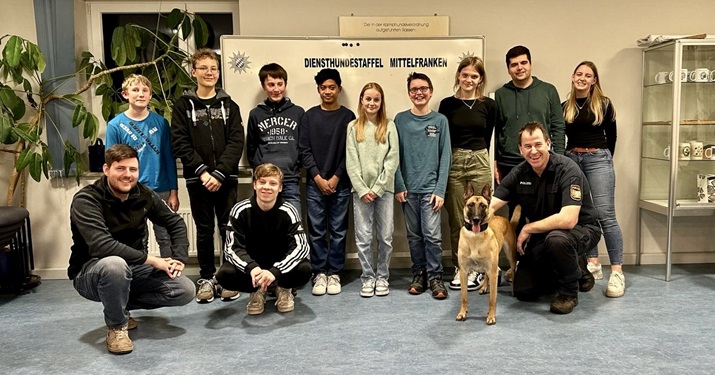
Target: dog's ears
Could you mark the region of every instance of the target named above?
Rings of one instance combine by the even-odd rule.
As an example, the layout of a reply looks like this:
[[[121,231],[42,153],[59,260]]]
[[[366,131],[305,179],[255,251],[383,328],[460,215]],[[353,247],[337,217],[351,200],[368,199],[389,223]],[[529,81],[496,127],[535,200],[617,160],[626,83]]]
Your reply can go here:
[[[481,193],[482,196],[489,201],[491,200],[491,186],[492,185],[488,184],[484,186]]]
[[[474,189],[471,183],[468,183],[465,189],[464,194],[464,199],[465,201],[472,197],[474,194]]]

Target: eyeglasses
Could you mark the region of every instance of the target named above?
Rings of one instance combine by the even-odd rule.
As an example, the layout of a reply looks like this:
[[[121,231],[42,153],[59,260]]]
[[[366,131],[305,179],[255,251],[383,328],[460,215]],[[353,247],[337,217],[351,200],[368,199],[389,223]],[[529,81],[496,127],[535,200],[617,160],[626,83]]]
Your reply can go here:
[[[414,87],[409,89],[409,93],[414,95],[415,94],[419,93],[417,92],[425,93],[429,92],[431,87],[425,86],[422,87]]]
[[[205,73],[208,71],[212,73],[216,73],[220,70],[216,67],[210,67],[210,68],[206,66],[199,66],[201,67],[197,67],[194,69],[203,72],[201,73]]]

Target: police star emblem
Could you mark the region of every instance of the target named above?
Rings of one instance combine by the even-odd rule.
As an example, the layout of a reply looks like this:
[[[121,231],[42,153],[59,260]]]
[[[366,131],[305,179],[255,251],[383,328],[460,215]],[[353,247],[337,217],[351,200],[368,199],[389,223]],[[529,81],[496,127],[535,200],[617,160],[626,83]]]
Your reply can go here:
[[[574,184],[570,186],[570,196],[572,200],[577,201],[581,201],[582,197],[581,185],[579,185]]]
[[[233,71],[239,73],[239,74],[246,73],[249,68],[251,63],[248,56],[246,56],[246,53],[242,53],[238,51],[232,54],[229,60],[229,62]]]

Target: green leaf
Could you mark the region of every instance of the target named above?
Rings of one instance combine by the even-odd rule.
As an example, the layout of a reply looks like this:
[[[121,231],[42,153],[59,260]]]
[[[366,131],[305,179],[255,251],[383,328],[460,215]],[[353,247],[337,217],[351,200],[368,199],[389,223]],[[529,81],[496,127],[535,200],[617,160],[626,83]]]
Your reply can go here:
[[[32,69],[36,70],[40,73],[44,72],[46,65],[43,53],[38,46],[30,42],[27,43],[27,48],[32,61],[33,62]]]
[[[95,95],[99,96],[110,95],[114,93],[113,89],[107,85],[103,83],[97,86],[95,91]]]
[[[23,46],[23,39],[18,36],[14,35],[11,36],[3,50],[3,57],[7,62],[10,67],[15,68],[19,66],[21,58]]]
[[[91,52],[87,51],[83,51],[82,53],[81,51],[81,58],[84,59],[89,59],[94,58],[93,54]]]
[[[74,155],[78,152],[73,145],[67,139],[64,144],[65,148],[63,155],[63,159],[64,173],[65,176],[69,176],[70,170],[73,163],[75,159]]]
[[[134,29],[131,27],[126,27],[124,30],[124,36],[123,40],[124,48],[126,52],[126,60],[129,62],[135,62],[137,57],[136,48],[134,44]]]
[[[89,139],[94,142],[98,134],[99,127],[99,123],[98,119],[94,114],[90,112],[91,113],[87,113],[86,119],[83,130],[83,137]]]
[[[174,8],[170,13],[167,18],[167,26],[171,29],[177,29],[179,24],[182,20],[184,17],[184,13],[179,9],[178,8]]]
[[[3,113],[0,117],[0,141],[5,141],[5,140],[9,135],[13,127],[13,122],[10,120],[9,115]]]
[[[17,172],[21,172],[31,161],[31,154],[34,152],[30,150],[32,149],[26,148],[21,151],[15,164],[15,168]]]
[[[115,61],[118,66],[123,66],[126,61],[126,51],[124,43],[124,27],[120,26],[115,28],[113,32],[111,44],[112,59]]]
[[[82,105],[77,105],[74,110],[73,112],[72,121],[72,126],[75,128],[81,125],[81,124],[85,122],[87,116],[87,112],[86,108]]]
[[[50,154],[48,146],[43,142],[41,142],[42,152],[42,170],[44,175],[46,179],[49,179],[49,171],[51,164],[52,166],[52,161],[51,154]]]
[[[7,110],[11,112],[13,119],[16,121],[20,120],[24,115],[26,109],[25,102],[16,95],[14,91],[7,86],[3,86],[5,87],[0,88],[0,102]]]
[[[31,144],[34,144],[37,140],[37,133],[29,131],[30,125],[29,123],[21,123],[16,126],[13,130],[19,137]]]
[[[62,96],[63,98],[68,100],[74,104],[77,105],[82,105],[84,104],[84,100],[83,99],[80,95],[76,94],[66,94]]]
[[[112,114],[112,109],[113,103],[111,99],[105,96],[102,100],[102,113],[103,119],[108,122]]]
[[[42,169],[42,159],[41,155],[33,151],[32,153],[31,160],[29,166],[29,171],[30,175],[35,181],[39,182],[41,177]]]
[[[195,43],[197,48],[205,46],[207,44],[209,35],[208,28],[205,22],[197,14],[192,22],[193,26],[193,30]]]
[[[30,81],[26,79],[25,79],[23,83],[23,89],[28,93],[32,91],[32,86]]]
[[[191,20],[189,17],[185,17],[182,22],[181,30],[182,34],[182,40],[186,40],[190,34],[192,29],[191,24]]]

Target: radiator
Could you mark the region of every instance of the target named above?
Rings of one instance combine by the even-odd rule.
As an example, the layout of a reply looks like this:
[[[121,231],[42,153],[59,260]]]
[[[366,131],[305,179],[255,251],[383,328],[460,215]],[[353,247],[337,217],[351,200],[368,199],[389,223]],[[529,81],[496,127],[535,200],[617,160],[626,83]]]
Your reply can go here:
[[[191,211],[188,209],[181,209],[177,212],[185,222],[187,229],[187,234],[189,242],[189,257],[197,257],[196,244],[196,230],[193,219],[191,215]],[[160,250],[154,234],[153,227],[150,221],[148,221],[149,233],[148,250],[149,254],[156,256],[160,256]],[[222,247],[221,240],[218,227],[215,227],[214,232],[214,242],[215,256],[220,256]]]

